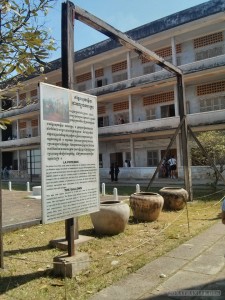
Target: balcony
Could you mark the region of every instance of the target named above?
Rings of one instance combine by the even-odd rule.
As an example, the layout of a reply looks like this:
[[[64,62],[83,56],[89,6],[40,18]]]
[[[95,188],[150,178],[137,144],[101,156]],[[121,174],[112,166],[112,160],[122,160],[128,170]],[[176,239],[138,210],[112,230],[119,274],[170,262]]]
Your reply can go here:
[[[24,147],[28,147],[36,145],[40,145],[40,136],[35,136],[37,137],[31,137],[19,139],[8,140],[6,141],[1,141],[0,144],[1,149],[11,149],[16,150],[16,148]]]
[[[99,138],[110,138],[113,136],[119,136],[123,139],[125,135],[145,135],[151,133],[154,135],[155,132],[159,133],[160,130],[163,134],[166,131],[176,128],[179,124],[180,117],[170,117],[166,118],[151,120],[144,121],[131,123],[121,124],[113,126],[102,127],[98,129],[99,134]]]
[[[205,126],[221,124],[223,123],[225,126],[225,109],[221,110],[211,111],[205,112],[201,112],[187,115],[188,124],[191,126],[195,127],[198,126]]]
[[[172,117],[145,121],[116,125],[112,126],[102,127],[98,129],[99,139],[108,140],[112,139],[114,137],[118,139],[122,139],[132,137],[156,136],[163,135],[168,135],[174,132],[174,131],[178,126],[180,122],[179,116],[175,116],[177,117]],[[210,126],[218,125],[225,124],[225,110],[216,110],[218,111],[213,111],[191,114],[187,115],[187,121],[188,125],[195,127]]]
[[[163,81],[167,81],[176,76],[168,71],[164,70],[163,71],[159,71],[145,75],[140,76],[119,82],[88,90],[85,92],[97,96],[99,96],[111,93],[139,87],[156,82]],[[192,62],[178,67],[183,71],[184,75],[186,74],[190,74],[215,68],[224,67],[225,65],[225,54],[216,57],[208,58],[203,60]]]

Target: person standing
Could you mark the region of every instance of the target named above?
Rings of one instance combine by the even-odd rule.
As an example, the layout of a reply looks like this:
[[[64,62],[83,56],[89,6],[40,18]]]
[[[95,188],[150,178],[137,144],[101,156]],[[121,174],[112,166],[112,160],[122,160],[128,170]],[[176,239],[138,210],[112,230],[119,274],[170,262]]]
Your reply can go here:
[[[109,173],[111,177],[111,181],[114,181],[115,177],[114,176],[115,172],[114,163],[111,163],[110,169]]]
[[[115,181],[118,181],[118,175],[120,171],[117,163],[115,165]]]
[[[173,155],[168,161],[170,168],[170,177],[175,179],[176,177],[176,173],[175,175],[176,171],[176,167],[177,163],[175,158],[174,157]]]

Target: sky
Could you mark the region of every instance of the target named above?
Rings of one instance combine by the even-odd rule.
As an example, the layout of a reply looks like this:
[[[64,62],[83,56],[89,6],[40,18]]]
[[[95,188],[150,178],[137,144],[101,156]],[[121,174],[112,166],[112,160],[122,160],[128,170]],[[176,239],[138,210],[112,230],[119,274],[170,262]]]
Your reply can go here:
[[[76,5],[101,19],[122,32],[124,32],[169,15],[194,6],[209,1],[199,0],[120,0],[113,0],[109,1],[105,0],[70,0]],[[108,38],[108,37],[100,33],[79,21],[75,20],[74,33],[74,47],[75,51],[79,50],[99,42]],[[51,30],[51,34],[56,41],[58,48],[55,52],[51,54],[50,61],[61,57],[61,4],[67,1],[57,0],[55,6],[50,10],[45,23],[46,27]]]

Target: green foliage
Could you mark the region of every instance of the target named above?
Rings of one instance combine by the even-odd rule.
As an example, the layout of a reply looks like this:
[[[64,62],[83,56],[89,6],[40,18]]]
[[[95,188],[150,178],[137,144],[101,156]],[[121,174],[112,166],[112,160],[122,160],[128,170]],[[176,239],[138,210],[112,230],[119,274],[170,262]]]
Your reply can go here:
[[[2,80],[6,80],[18,74],[29,75],[45,64],[44,60],[49,57],[51,51],[55,50],[55,44],[48,29],[44,27],[44,20],[49,8],[54,4],[55,0],[14,0],[10,1],[6,0],[1,0],[0,3],[1,14],[0,41],[0,77]]]
[[[203,132],[197,135],[197,137],[200,142],[207,153],[207,154],[210,159],[217,167],[219,172],[222,173],[225,169],[225,131],[209,131],[207,132]],[[192,165],[210,165],[211,167],[211,164],[209,160],[202,152],[198,147],[197,145],[193,143],[192,148]],[[216,186],[219,179],[219,178],[218,174],[214,171],[213,175],[214,179],[213,185]]]

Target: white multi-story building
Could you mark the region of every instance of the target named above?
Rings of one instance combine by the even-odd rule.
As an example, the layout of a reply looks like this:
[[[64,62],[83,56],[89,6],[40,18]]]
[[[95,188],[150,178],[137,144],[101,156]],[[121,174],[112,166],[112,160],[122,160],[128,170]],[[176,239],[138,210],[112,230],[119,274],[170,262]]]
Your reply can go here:
[[[75,78],[74,89],[80,91],[98,96],[99,153],[100,171],[101,178],[109,177],[109,166],[113,161],[119,164],[121,178],[149,178],[154,172],[157,165],[164,153],[180,121],[178,110],[177,84],[176,77],[172,74],[121,45],[116,41],[107,38],[105,41],[92,45],[75,53]],[[225,0],[212,0],[144,25],[129,31],[127,35],[144,46],[178,67],[183,71],[187,122],[194,132],[225,129]],[[11,125],[1,133],[2,166],[12,166],[12,176],[20,178],[39,178],[41,169],[39,106],[38,97],[38,82],[42,81],[61,86],[61,60],[52,61],[45,74],[20,79],[20,83],[9,89],[4,90],[5,82],[1,86],[3,95],[1,118],[11,119]],[[176,156],[178,165],[177,173],[178,177],[183,177],[182,156],[179,137],[178,135],[169,153]],[[206,176],[206,167],[192,166],[192,178]],[[131,162],[131,168],[124,167],[125,159]]]

